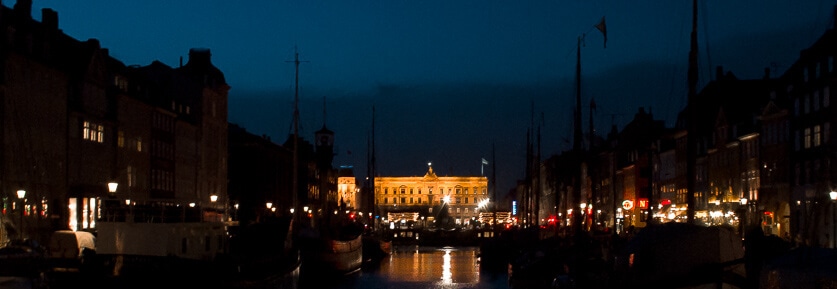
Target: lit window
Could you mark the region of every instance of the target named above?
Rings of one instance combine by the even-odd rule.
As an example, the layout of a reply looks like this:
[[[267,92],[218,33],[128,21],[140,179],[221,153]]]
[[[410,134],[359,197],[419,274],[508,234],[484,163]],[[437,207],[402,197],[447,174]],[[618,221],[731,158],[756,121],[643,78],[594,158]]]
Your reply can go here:
[[[816,125],[815,127],[814,125],[813,140],[813,146],[820,146],[821,142],[821,129],[820,125]]]
[[[811,146],[811,129],[809,128],[805,128],[804,133],[804,141],[803,139],[804,148],[810,148]]]
[[[102,143],[104,139],[104,126],[99,124],[94,123],[89,121],[84,121],[83,124],[83,136],[82,134],[83,139],[95,142]]]
[[[142,138],[140,137],[139,136],[136,140],[136,144],[137,152],[142,152]]]
[[[123,131],[118,131],[118,147],[123,148],[125,144],[124,133]]]
[[[68,222],[69,227],[74,230],[78,229],[78,225],[77,221],[78,211],[77,198],[71,198],[69,200],[68,215],[69,219]]]
[[[100,143],[102,143],[104,138],[104,126],[100,125],[97,125],[96,128],[96,137],[97,135],[96,141]]]
[[[83,124],[83,139],[88,140],[89,140],[90,133],[91,129],[91,123],[87,121],[86,120]]]
[[[126,170],[127,170],[127,177],[128,187],[133,187],[136,180],[136,173],[134,169],[130,166],[128,166]]]

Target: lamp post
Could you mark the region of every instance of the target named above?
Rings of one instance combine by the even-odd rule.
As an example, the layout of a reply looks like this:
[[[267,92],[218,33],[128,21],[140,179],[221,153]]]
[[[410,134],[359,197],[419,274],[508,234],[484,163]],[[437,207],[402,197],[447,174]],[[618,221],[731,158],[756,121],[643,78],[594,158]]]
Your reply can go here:
[[[837,214],[835,214],[835,203],[837,203],[837,191],[832,191],[828,194],[832,202],[832,236],[832,248],[837,248],[837,236],[834,235],[837,234]]]
[[[108,196],[111,200],[103,201],[106,205],[106,214],[114,218],[118,218],[118,214],[120,214],[123,212],[116,212],[119,211],[123,211],[119,207],[115,202],[116,201],[111,199],[115,198],[118,186],[118,183],[112,181],[107,183]]]
[[[739,221],[741,229],[741,235],[745,237],[746,238],[745,232],[747,229],[749,210],[748,205],[747,207],[748,199],[746,198],[740,198],[740,203],[743,209],[743,214],[742,212],[741,220]]]
[[[23,239],[24,235],[23,236],[24,217],[25,197],[26,191],[21,189],[22,190],[17,190],[17,196],[20,200],[21,201],[20,212],[20,217],[19,236],[21,240]]]
[[[210,198],[211,214],[213,221],[223,221],[223,217],[219,217],[219,211],[216,207],[216,203],[218,199],[218,195],[214,194],[211,194],[209,198]]]

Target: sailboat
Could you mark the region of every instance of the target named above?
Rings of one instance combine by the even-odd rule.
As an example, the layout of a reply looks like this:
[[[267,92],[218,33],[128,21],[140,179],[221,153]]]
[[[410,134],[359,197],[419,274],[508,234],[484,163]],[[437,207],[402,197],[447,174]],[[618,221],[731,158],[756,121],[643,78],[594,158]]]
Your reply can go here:
[[[336,197],[331,196],[328,176],[332,173],[331,162],[334,156],[333,149],[334,133],[327,129],[324,121],[323,128],[316,132],[316,154],[318,174],[320,177],[318,185],[320,194],[320,200],[314,200],[322,206],[318,209],[323,213],[311,213],[313,221],[303,226],[302,215],[307,212],[298,212],[293,214],[295,242],[302,255],[302,267],[301,274],[315,274],[328,273],[344,274],[358,271],[361,267],[363,250],[361,237],[362,229],[355,223],[348,220],[347,216],[338,210]],[[293,207],[299,210],[299,169],[300,165],[299,136],[299,125],[298,68],[300,63],[299,56],[295,51],[295,91],[293,125],[294,129],[293,136]],[[325,120],[325,104],[324,106],[324,118]]]
[[[621,283],[630,286],[643,286],[651,284],[658,287],[671,288],[707,288],[711,286],[719,288],[747,288],[745,277],[743,244],[740,237],[729,228],[713,226],[711,228],[695,224],[695,196],[697,143],[696,120],[697,52],[697,0],[692,0],[692,21],[691,42],[689,54],[687,119],[687,167],[686,171],[687,185],[687,223],[672,222],[650,225],[642,229],[629,241],[618,255],[615,266]]]
[[[362,237],[363,247],[363,260],[364,264],[376,264],[384,258],[392,254],[392,238],[383,234],[375,228],[373,223],[373,229],[364,233]],[[366,184],[365,192],[368,194],[369,201],[366,203],[370,204],[372,209],[376,210],[375,198],[374,194],[375,170],[375,108],[373,105],[372,112],[371,139],[368,144],[370,152],[367,166],[369,183]]]

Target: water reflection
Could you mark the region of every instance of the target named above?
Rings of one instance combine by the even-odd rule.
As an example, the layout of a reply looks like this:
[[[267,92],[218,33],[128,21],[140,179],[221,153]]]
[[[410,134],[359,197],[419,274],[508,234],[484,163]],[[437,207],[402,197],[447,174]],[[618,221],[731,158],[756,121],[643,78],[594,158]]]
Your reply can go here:
[[[494,273],[490,272],[481,272],[479,264],[479,247],[434,247],[412,246],[396,246],[390,256],[374,267],[368,268],[334,282],[323,284],[323,282],[311,283],[311,280],[302,280],[300,288],[395,288],[399,289],[420,288],[508,288],[505,272]]]
[[[478,249],[473,247],[461,248],[446,247],[442,248],[414,246],[395,251],[386,262],[381,262],[378,274],[394,282],[433,282],[443,285],[462,283],[479,283]]]

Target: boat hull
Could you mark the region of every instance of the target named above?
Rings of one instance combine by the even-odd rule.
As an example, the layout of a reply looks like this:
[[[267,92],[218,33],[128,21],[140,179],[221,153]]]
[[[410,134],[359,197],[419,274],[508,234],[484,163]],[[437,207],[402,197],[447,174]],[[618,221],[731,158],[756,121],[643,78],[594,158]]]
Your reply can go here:
[[[360,269],[363,261],[363,250],[362,237],[358,236],[352,239],[346,240],[323,239],[318,242],[319,246],[309,246],[304,249],[303,254],[303,260],[304,266],[312,271],[322,271],[334,273],[348,273],[356,271]]]

